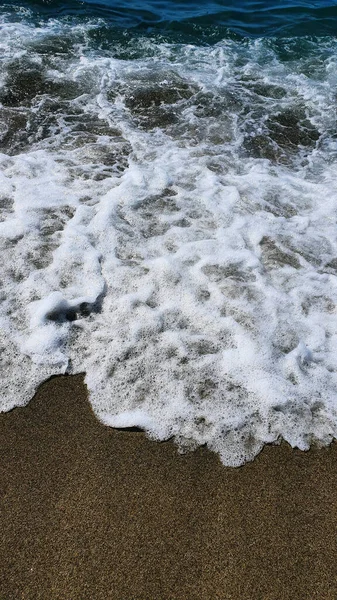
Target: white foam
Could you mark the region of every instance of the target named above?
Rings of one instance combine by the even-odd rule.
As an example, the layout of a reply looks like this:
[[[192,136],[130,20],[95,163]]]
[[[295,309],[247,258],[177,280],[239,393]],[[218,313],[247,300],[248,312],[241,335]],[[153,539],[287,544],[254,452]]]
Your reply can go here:
[[[329,136],[334,117],[331,103],[336,75],[336,47],[314,47],[311,53],[322,52],[321,72],[303,75],[293,61],[281,62],[271,43],[258,41],[241,45],[227,40],[212,48],[164,44],[143,40],[143,58],[120,60],[117,47],[103,57],[86,45],[84,25],[73,33],[79,36],[71,55],[49,57],[47,67],[33,44],[53,34],[69,35],[68,26],[56,21],[35,29],[27,24],[3,24],[3,67],[26,53],[51,80],[78,86],[78,94],[55,105],[55,121],[46,134],[34,129],[20,150],[8,157],[9,149],[0,156],[0,197],[2,204],[1,323],[5,363],[3,411],[28,401],[37,385],[52,373],[85,372],[93,408],[102,422],[115,427],[141,426],[156,440],[174,436],[182,449],[207,443],[227,465],[238,465],[253,458],[265,444],[283,439],[305,450],[314,441],[327,445],[336,434],[337,269],[335,151]],[[285,122],[267,122],[267,117],[289,110],[299,125],[298,134],[311,123],[318,133],[311,141],[299,136],[300,146],[281,137]],[[49,122],[47,93],[16,109]],[[253,145],[245,153],[242,148],[248,143],[256,144],[272,126],[270,151]]]

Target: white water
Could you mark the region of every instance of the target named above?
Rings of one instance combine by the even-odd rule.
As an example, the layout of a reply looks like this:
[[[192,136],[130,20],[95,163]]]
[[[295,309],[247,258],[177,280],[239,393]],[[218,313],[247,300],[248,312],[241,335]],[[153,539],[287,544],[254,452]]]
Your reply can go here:
[[[4,21],[0,32],[1,68],[0,123],[3,143],[0,157],[1,333],[4,363],[1,408],[5,411],[28,402],[38,384],[51,374],[85,372],[92,405],[98,417],[110,426],[141,426],[156,440],[174,436],[182,449],[207,444],[228,465],[238,465],[253,458],[265,443],[286,439],[290,444],[306,450],[313,441],[327,445],[337,433],[337,277],[336,211],[337,207],[335,120],[333,105],[335,96],[337,47],[333,40],[311,48],[303,59],[282,61],[271,41],[253,41],[242,44],[226,40],[212,48],[163,44],[148,39],[136,40],[126,61],[119,46],[106,52],[91,49],[87,36],[96,24],[74,27],[56,21],[40,27]],[[50,51],[57,38],[68,45],[66,50]],[[31,80],[20,78],[20,72],[33,74]]]

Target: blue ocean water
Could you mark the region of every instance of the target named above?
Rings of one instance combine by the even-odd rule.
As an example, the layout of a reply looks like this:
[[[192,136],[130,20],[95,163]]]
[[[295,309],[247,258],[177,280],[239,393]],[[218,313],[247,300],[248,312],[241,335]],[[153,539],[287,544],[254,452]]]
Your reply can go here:
[[[102,0],[98,2],[94,0],[25,0],[21,2],[10,0],[4,5],[15,9],[23,6],[31,10],[36,17],[40,16],[44,18],[67,16],[86,17],[103,17],[111,26],[132,28],[151,31],[171,32],[211,41],[215,40],[227,30],[243,36],[279,36],[332,35],[336,34],[337,20],[337,0],[223,0],[215,2],[169,0],[130,1],[116,0]]]
[[[1,411],[28,402],[39,383],[53,374],[85,372],[91,403],[98,417],[108,425],[120,427],[140,426],[154,439],[174,438],[182,451],[205,444],[218,453],[225,464],[236,466],[254,458],[265,443],[278,443],[282,438],[302,449],[330,443],[337,435],[337,137],[336,114],[337,86],[337,0],[222,0],[217,2],[92,0],[5,0],[0,7],[0,352],[3,368]]]

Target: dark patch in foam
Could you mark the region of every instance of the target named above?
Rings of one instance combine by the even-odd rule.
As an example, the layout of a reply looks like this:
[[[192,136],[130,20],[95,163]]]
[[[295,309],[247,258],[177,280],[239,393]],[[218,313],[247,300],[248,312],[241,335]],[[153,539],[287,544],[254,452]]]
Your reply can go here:
[[[13,61],[13,63],[7,66],[5,87],[0,92],[0,102],[7,107],[16,107],[22,104],[30,103],[37,94],[42,92],[45,79],[42,71],[35,64],[26,59],[18,61]]]
[[[301,146],[309,148],[315,147],[316,143],[320,136],[320,134],[307,117],[303,108],[287,108],[267,120],[266,125],[270,132],[272,139],[282,148],[288,149],[290,145],[296,147]]]
[[[261,135],[252,134],[245,137],[244,141],[243,146],[249,155],[255,158],[271,160],[269,161],[273,162],[282,162],[282,159],[286,157],[284,154],[274,141],[270,139],[267,133]]]
[[[41,221],[40,230],[44,237],[47,236],[51,236],[55,233],[63,230],[65,223],[69,221],[73,217],[75,213],[75,208],[71,207],[65,207],[57,212],[50,210],[46,209],[42,211],[43,215]]]
[[[307,317],[311,312],[326,312],[331,314],[335,311],[336,305],[334,301],[330,297],[324,296],[309,296],[303,300],[301,306],[304,313]]]
[[[193,384],[186,387],[186,396],[193,404],[197,404],[201,401],[210,398],[215,395],[219,387],[219,383],[208,377],[203,378]],[[200,419],[199,425],[206,427],[206,419],[202,416],[197,418],[198,421]]]
[[[281,324],[274,334],[273,339],[273,345],[276,351],[283,354],[287,354],[294,350],[298,345],[300,340],[298,334],[295,329],[291,329],[290,327]]]
[[[81,176],[85,178],[102,179],[124,171],[127,166],[131,147],[121,135],[118,128],[112,126],[95,114],[89,114],[85,105],[81,106],[81,102],[76,106],[71,102],[86,92],[93,92],[89,81],[76,82],[67,78],[54,80],[47,76],[45,58],[40,65],[26,58],[19,58],[6,66],[5,83],[0,92],[0,102],[3,106],[0,110],[0,149],[11,155],[27,150],[35,144],[45,142],[51,147],[58,148],[61,144],[63,150],[84,149],[80,157],[80,163],[75,166],[75,176]],[[109,143],[102,144],[99,139],[102,135],[109,138]],[[90,166],[89,170],[82,167],[83,163]]]
[[[12,198],[5,196],[0,197],[0,222],[4,222],[13,212],[13,207],[14,201]]]
[[[9,154],[15,154],[20,152],[26,147],[27,139],[28,116],[24,111],[12,110],[0,108],[0,150]]]
[[[177,192],[169,188],[165,188],[161,194],[150,196],[144,199],[139,201],[134,207],[140,213],[143,218],[152,218],[154,212],[159,212],[161,213],[166,212],[170,213],[174,212],[179,211],[179,207],[174,199],[175,196],[177,196]]]
[[[187,83],[182,82],[179,84],[176,82],[169,84],[165,81],[159,85],[142,89],[141,87],[128,96],[126,98],[126,106],[136,112],[155,107],[158,107],[164,105],[173,105],[180,101],[180,100],[190,98],[193,92]]]
[[[321,272],[330,274],[335,275],[337,274],[337,258],[333,258],[333,259],[326,263],[321,271]]]
[[[228,113],[238,113],[242,108],[242,99],[237,91],[224,88],[220,91],[214,92],[207,92],[201,91],[197,93],[193,99],[193,111],[196,116],[200,118],[216,118],[217,120],[222,122],[227,119]]]
[[[271,269],[285,266],[289,266],[294,268],[299,269],[301,265],[296,255],[284,251],[278,246],[274,240],[267,236],[264,236],[260,242],[260,246],[262,251],[261,260],[264,266]]]
[[[287,90],[280,86],[263,82],[259,80],[258,82],[246,85],[248,89],[258,96],[262,96],[262,98],[283,99],[287,94]]]
[[[203,273],[212,281],[218,283],[222,281],[227,279],[231,279],[237,282],[245,282],[254,279],[254,274],[246,272],[242,269],[243,265],[239,263],[232,263],[227,265],[215,264],[211,264],[203,266],[202,269]]]
[[[66,36],[64,33],[62,35],[49,35],[47,34],[41,39],[30,42],[29,46],[32,52],[35,52],[44,56],[45,57],[49,55],[53,60],[55,56],[59,56],[62,58],[72,53],[74,44],[74,39],[73,35]]]
[[[286,200],[278,190],[268,190],[264,198],[265,203],[263,207],[266,211],[271,213],[277,217],[291,218],[298,213],[295,203],[296,202],[292,203],[292,198],[287,195]]]
[[[15,59],[5,66],[5,81],[4,86],[0,91],[0,102],[6,107],[30,106],[37,96],[41,97],[45,95],[64,100],[72,100],[78,97],[86,91],[89,91],[90,87],[85,81],[78,82],[65,78],[61,79],[51,79],[47,72],[47,68],[53,68],[53,63],[47,64],[44,57],[40,57],[42,61],[36,62],[24,56],[23,58]]]
[[[78,319],[88,317],[93,313],[97,313],[101,312],[104,298],[106,291],[105,289],[97,298],[94,302],[82,302],[77,305],[71,305],[65,300],[60,301],[58,305],[51,311],[46,314],[45,318],[50,321],[61,324],[67,322],[71,322]]]
[[[175,76],[163,81],[156,83],[150,80],[146,87],[142,86],[130,91],[125,91],[125,105],[130,111],[137,124],[144,129],[150,129],[158,127],[165,128],[176,123],[179,118],[179,114],[188,99],[196,93],[196,87]],[[112,101],[115,96],[115,92],[110,92],[107,97]]]
[[[249,118],[248,125],[248,130],[245,136],[243,146],[251,157],[268,159],[273,162],[286,162],[296,155],[302,150],[308,152],[314,149],[321,135],[317,128],[313,125],[307,116],[305,108],[301,106],[293,106],[278,111],[266,118],[258,113],[253,116],[253,123]]]
[[[52,255],[53,251],[57,248],[57,243],[49,238],[47,234],[47,239],[35,243],[31,245],[25,257],[28,266],[32,266],[36,269],[44,269],[51,263],[52,259]]]
[[[123,432],[138,433],[144,433],[145,431],[145,429],[143,429],[137,426],[132,426],[134,427],[112,427],[114,430]]]

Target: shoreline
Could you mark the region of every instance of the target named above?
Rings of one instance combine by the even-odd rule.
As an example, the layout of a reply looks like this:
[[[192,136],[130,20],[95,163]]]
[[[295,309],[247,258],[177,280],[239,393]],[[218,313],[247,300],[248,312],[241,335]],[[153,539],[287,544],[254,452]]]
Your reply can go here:
[[[337,485],[337,442],[323,449],[313,448],[307,452],[291,449],[285,442],[278,446],[266,446],[254,461],[236,469],[223,466],[217,456],[205,448],[180,456],[172,440],[160,443],[148,440],[144,433],[111,429],[98,421],[90,406],[82,375],[53,377],[41,385],[30,404],[0,415],[1,463],[1,558],[3,577],[0,587],[0,600],[36,599],[107,600],[214,600],[335,600],[337,595],[336,552],[337,504],[334,496]]]

